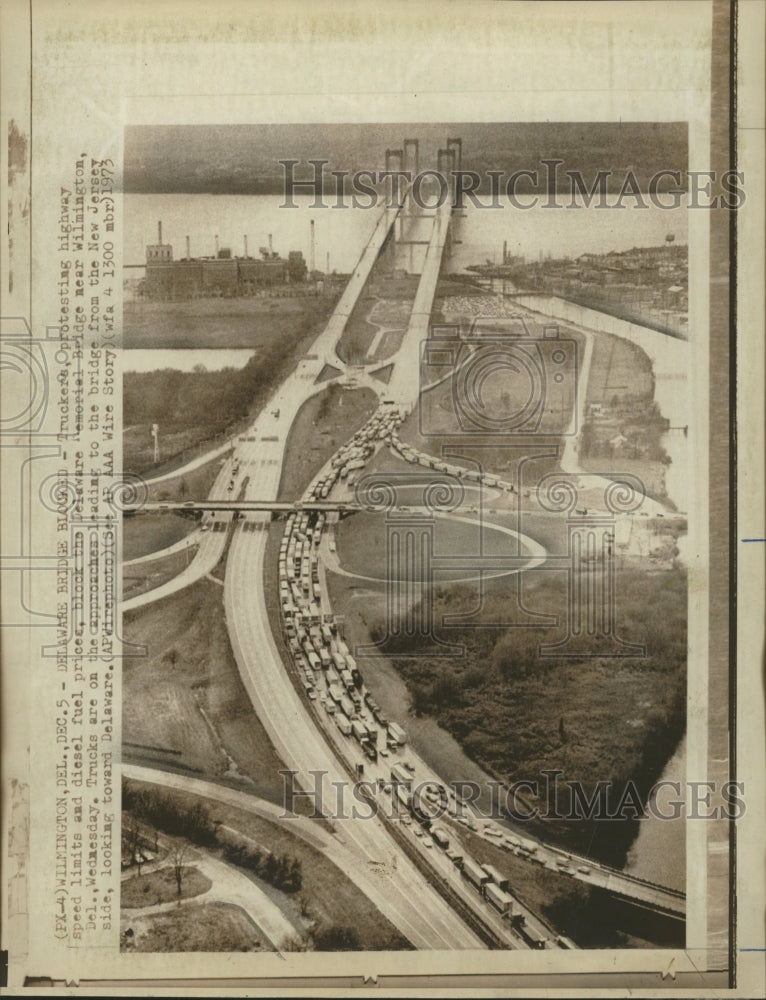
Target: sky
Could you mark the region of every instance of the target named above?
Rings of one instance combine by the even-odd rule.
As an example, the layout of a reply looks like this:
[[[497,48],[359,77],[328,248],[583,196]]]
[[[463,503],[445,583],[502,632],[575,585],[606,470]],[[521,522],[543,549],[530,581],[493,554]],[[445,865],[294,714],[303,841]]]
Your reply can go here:
[[[590,187],[600,170],[612,171],[609,190],[618,192],[628,171],[632,171],[644,191],[650,177],[661,170],[687,170],[687,128],[685,123],[423,123],[130,126],[126,127],[123,183],[125,193],[183,193],[278,194],[283,190],[284,170],[279,161],[287,158],[300,161],[294,176],[310,176],[309,159],[328,159],[325,171],[383,170],[386,148],[401,149],[405,138],[420,139],[420,170],[436,166],[436,152],[451,137],[462,137],[463,169],[476,171],[484,178],[488,170],[502,170],[507,176],[524,169],[543,171],[545,158],[565,161],[558,169],[563,191],[568,189],[567,170],[580,171]],[[485,179],[478,191],[489,191],[489,179]]]

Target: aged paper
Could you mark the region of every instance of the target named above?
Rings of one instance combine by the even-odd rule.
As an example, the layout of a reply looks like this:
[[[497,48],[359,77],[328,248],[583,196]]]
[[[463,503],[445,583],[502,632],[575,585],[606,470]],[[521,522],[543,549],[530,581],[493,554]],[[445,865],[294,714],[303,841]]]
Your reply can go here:
[[[763,991],[763,710],[760,671],[763,576],[763,3],[312,4],[76,3],[2,6],[3,163],[2,366],[3,946],[9,953],[8,988],[223,993],[574,991],[756,995]]]

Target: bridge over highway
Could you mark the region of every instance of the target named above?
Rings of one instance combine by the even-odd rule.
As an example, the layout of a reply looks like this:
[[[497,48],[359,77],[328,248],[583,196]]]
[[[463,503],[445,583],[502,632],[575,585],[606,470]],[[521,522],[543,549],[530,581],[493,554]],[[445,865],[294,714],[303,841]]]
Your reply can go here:
[[[604,886],[611,894],[621,897],[646,908],[685,921],[686,909],[686,898],[684,893],[631,875],[625,872],[604,867],[599,868],[607,877]]]
[[[297,511],[307,511],[347,513],[359,511],[365,509],[360,505],[350,501],[303,501],[299,500],[292,502],[244,499],[240,500],[221,500],[209,499],[200,501],[152,501],[125,507],[124,513],[129,514],[185,511],[242,513],[255,512],[266,512],[289,513]]]

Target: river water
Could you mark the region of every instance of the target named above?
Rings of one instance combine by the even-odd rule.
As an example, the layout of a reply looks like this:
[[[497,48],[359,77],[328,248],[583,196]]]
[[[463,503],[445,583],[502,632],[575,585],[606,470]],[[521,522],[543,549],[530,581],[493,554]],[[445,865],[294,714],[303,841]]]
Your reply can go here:
[[[685,860],[686,824],[682,818],[664,820],[651,814],[641,822],[638,836],[628,854],[625,870],[634,875],[681,891],[685,890],[686,870]],[[668,762],[660,780],[678,782],[683,792],[686,779],[686,737]],[[669,815],[673,813],[670,803],[675,796],[671,789],[662,791],[661,799],[657,803],[657,811]]]

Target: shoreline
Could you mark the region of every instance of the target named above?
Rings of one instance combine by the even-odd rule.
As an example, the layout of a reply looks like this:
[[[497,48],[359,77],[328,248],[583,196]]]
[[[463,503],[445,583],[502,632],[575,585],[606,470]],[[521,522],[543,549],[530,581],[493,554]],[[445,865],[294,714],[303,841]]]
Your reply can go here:
[[[650,358],[654,380],[654,399],[662,416],[669,420],[671,428],[687,427],[689,423],[687,394],[690,342],[580,305],[558,296],[529,293],[522,293],[508,297],[520,305],[547,316],[574,324],[592,333],[605,332],[629,341],[641,349]],[[684,449],[675,445],[680,439],[667,432],[661,440],[672,462],[665,474],[666,495],[680,513],[688,510],[688,499],[683,488],[688,483],[680,462]]]

